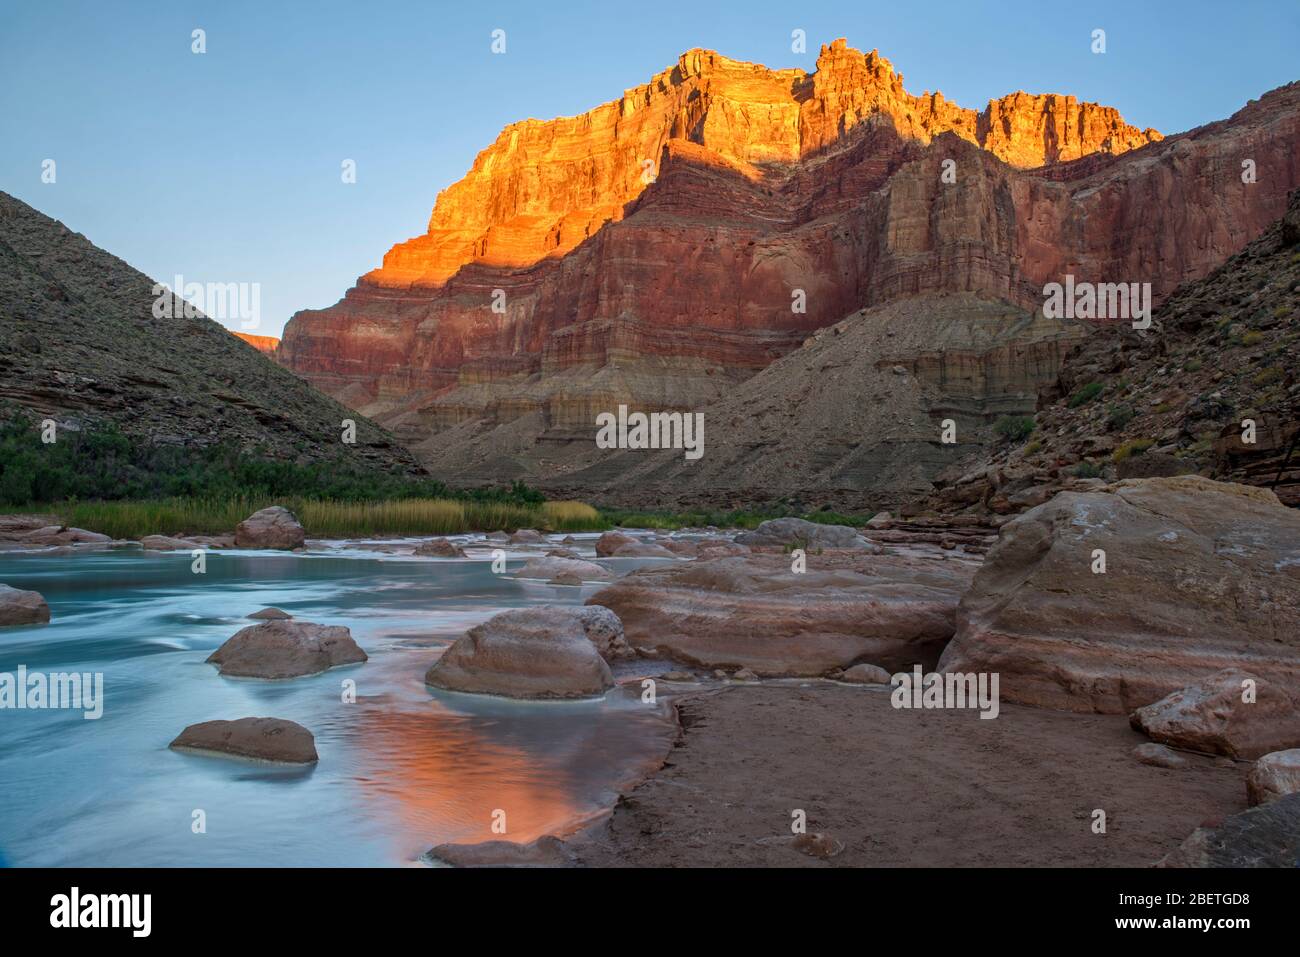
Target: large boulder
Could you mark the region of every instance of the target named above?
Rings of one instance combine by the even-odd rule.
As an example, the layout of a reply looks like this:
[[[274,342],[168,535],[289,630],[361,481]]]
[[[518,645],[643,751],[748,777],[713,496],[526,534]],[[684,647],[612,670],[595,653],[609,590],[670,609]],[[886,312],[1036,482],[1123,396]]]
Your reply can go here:
[[[636,538],[618,531],[609,531],[602,534],[595,543],[595,552],[598,557],[611,557],[620,547],[638,542]]]
[[[594,595],[587,603],[611,608],[622,620],[629,644],[639,651],[706,668],[747,668],[761,676],[814,676],[864,660],[900,670],[917,663],[933,663],[953,632],[957,604],[972,575],[974,566],[964,563],[861,554],[844,557],[849,564],[794,573],[788,556],[758,555],[681,563],[636,571]]]
[[[527,561],[525,565],[514,573],[514,577],[532,579],[540,579],[549,581],[567,573],[577,576],[579,580],[592,581],[606,581],[615,578],[614,574],[602,566],[585,560],[553,557],[537,557]]]
[[[516,530],[509,538],[510,544],[524,544],[528,545],[541,544],[545,544],[547,540],[541,533],[534,529],[525,529]]]
[[[1157,866],[1169,868],[1210,868],[1275,867],[1294,869],[1300,858],[1300,794],[1291,794],[1228,817],[1220,826],[1199,828],[1176,849],[1159,862]]]
[[[454,691],[534,699],[564,699],[600,696],[614,685],[609,667],[584,629],[582,620],[568,608],[536,607],[508,610],[471,629],[448,648],[425,675],[426,684]]]
[[[736,538],[736,542],[750,546],[787,546],[809,548],[861,548],[878,549],[859,534],[856,529],[846,526],[820,524],[797,518],[781,518],[765,521],[752,531],[740,533]]]
[[[1263,755],[1253,766],[1247,777],[1247,789],[1248,803],[1253,806],[1276,800],[1287,795],[1300,793],[1300,749],[1291,749]]]
[[[236,547],[246,549],[292,549],[302,547],[305,542],[305,532],[291,511],[281,506],[272,506],[256,512],[237,526],[235,534]]]
[[[301,725],[284,719],[248,717],[231,721],[223,720],[208,721],[186,727],[169,745],[171,749],[205,753],[278,763],[309,764],[319,761],[312,733]]]
[[[16,589],[0,583],[0,626],[13,626],[49,622],[50,612],[47,603],[41,594],[35,591]]]
[[[298,620],[269,620],[240,630],[210,655],[207,661],[218,665],[223,676],[283,679],[315,674],[336,666],[367,661],[368,656],[354,641],[348,628],[343,626],[329,626]]]
[[[613,553],[611,557],[620,558],[657,558],[674,559],[678,557],[677,553],[657,543],[645,542],[638,541],[620,545]]]
[[[1285,508],[1269,490],[1189,476],[1122,481],[1097,492],[1067,492],[1007,522],[958,610],[957,631],[940,664],[941,670],[1000,673],[1000,694],[1004,700],[1067,710],[1121,713],[1146,705],[1224,668],[1237,666],[1263,678],[1295,688],[1300,677],[1300,512]],[[1105,573],[1093,573],[1100,556],[1104,551]]]
[[[1237,669],[1225,669],[1131,713],[1130,724],[1156,741],[1183,749],[1244,759],[1256,758],[1273,751],[1300,746],[1300,705],[1282,686]]]

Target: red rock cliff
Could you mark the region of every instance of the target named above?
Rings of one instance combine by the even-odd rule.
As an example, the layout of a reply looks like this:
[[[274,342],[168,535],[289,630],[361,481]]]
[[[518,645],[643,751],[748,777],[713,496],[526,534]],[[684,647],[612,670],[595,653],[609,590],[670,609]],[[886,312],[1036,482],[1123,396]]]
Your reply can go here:
[[[949,103],[939,93],[911,96],[886,59],[836,43],[822,49],[815,72],[776,71],[695,49],[651,81],[579,117],[513,124],[479,155],[468,175],[439,195],[426,234],[398,245],[333,308],[298,313],[287,326],[278,359],[334,395],[419,439],[448,430],[496,426],[526,417],[529,434],[590,426],[593,412],[620,401],[651,407],[701,408],[796,345],[808,334],[861,308],[929,292],[978,295],[1032,309],[1041,302],[1041,286],[1069,272],[1098,281],[1150,281],[1158,297],[1220,263],[1281,214],[1287,190],[1297,182],[1300,92],[1287,86],[1228,120],[1171,139],[1127,125],[1114,110],[1065,96],[1013,93],[976,112]],[[1244,157],[1263,171],[1249,187],[1239,177]]]

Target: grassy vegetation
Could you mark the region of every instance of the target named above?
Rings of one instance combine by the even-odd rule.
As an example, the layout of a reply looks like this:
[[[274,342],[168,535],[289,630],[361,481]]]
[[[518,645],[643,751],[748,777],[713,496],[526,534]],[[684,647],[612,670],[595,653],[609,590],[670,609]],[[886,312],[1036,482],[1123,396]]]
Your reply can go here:
[[[282,504],[294,512],[310,537],[347,537],[397,535],[440,535],[530,527],[553,532],[597,531],[619,526],[664,529],[707,526],[753,528],[768,519],[794,516],[825,524],[862,526],[874,513],[844,514],[825,509],[807,514],[783,503],[762,510],[643,511],[595,508],[582,502],[547,502],[541,493],[518,482],[506,487],[457,491],[432,478],[390,474],[366,465],[345,453],[329,463],[291,461],[275,458],[266,450],[217,445],[203,450],[143,445],[107,425],[77,432],[65,429],[52,444],[43,443],[33,422],[0,416],[0,510],[49,513],[68,525],[134,540],[146,535],[207,535],[229,533],[255,510]],[[1033,418],[1022,417],[1032,432]]]
[[[219,534],[232,532],[237,524],[257,509],[279,503],[294,512],[310,537],[343,537],[401,535],[441,535],[480,531],[511,531],[524,527],[561,531],[605,530],[612,524],[593,507],[579,502],[547,502],[535,505],[488,501],[413,498],[363,502],[334,500],[237,496],[228,498],[176,498],[160,500],[64,503],[41,509],[57,516],[65,524],[107,534],[116,538],[135,539],[148,534],[176,535]]]
[[[418,535],[441,535],[534,528],[552,532],[604,531],[616,526],[670,530],[687,527],[754,528],[768,519],[792,516],[823,524],[863,526],[875,513],[844,514],[826,510],[796,516],[788,508],[757,511],[721,511],[701,510],[681,512],[598,509],[581,502],[559,501],[530,505],[509,502],[415,498],[369,501],[348,501],[286,497],[238,496],[223,498],[180,498],[128,501],[67,502],[33,507],[29,510],[52,514],[65,524],[106,534],[119,539],[137,539],[145,535],[210,535],[231,533],[237,524],[258,509],[279,503],[293,511],[311,538]]]

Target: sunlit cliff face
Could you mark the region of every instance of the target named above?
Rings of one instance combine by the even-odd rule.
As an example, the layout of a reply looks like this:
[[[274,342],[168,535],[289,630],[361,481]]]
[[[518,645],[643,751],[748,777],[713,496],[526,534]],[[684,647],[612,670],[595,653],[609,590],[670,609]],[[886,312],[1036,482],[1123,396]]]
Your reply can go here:
[[[890,63],[874,51],[865,55],[840,40],[822,49],[815,72],[770,69],[697,49],[682,55],[675,66],[614,100],[579,116],[512,124],[477,158],[467,176],[439,194],[426,234],[396,245],[363,281],[380,287],[439,286],[470,262],[499,267],[525,267],[569,252],[609,222],[621,220],[625,208],[656,180],[666,143],[685,140],[702,147],[696,162],[729,168],[751,179],[783,180],[793,165],[811,161],[842,144],[862,122],[888,120],[901,136],[924,143],[947,131],[981,147],[1014,167],[1035,167],[1100,152],[1120,153],[1162,138],[1158,132],[1128,126],[1115,110],[1066,96],[1017,93],[989,103],[983,112],[957,107],[939,93],[910,96]]]

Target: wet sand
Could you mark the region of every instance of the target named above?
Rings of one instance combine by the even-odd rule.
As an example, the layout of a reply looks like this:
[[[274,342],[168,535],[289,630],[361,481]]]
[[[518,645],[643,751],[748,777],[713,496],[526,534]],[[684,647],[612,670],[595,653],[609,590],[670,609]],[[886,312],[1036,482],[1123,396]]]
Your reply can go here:
[[[743,685],[683,694],[676,699],[684,729],[664,768],[622,797],[609,818],[567,844],[579,863],[589,866],[1066,866],[1107,867],[1152,865],[1202,824],[1244,809],[1247,762],[1228,767],[1208,757],[1187,754],[1188,767],[1171,771],[1138,763],[1130,751],[1148,739],[1129,728],[1126,716],[1077,714],[1003,705],[998,718],[981,721],[977,711],[892,709],[887,689],[819,682]],[[826,861],[808,856],[790,846],[792,810],[806,810],[808,832],[825,832],[845,845],[842,852]],[[1093,810],[1106,810],[1106,834],[1092,833]]]

